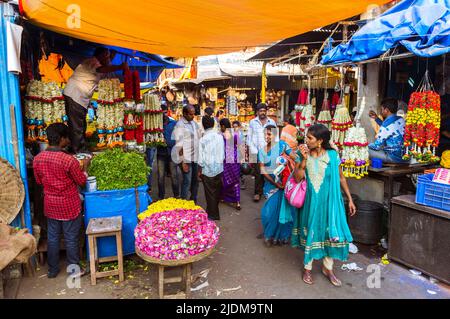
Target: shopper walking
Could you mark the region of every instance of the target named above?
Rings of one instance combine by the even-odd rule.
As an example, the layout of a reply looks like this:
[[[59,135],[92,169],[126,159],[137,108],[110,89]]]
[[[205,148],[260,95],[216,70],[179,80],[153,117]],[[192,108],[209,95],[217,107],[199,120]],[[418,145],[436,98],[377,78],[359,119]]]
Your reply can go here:
[[[266,146],[259,151],[258,157],[261,173],[265,180],[263,189],[265,198],[267,199],[261,211],[261,219],[264,232],[264,244],[268,247],[279,244],[287,244],[291,235],[292,226],[292,222],[280,223],[280,213],[284,216],[290,216],[290,218],[284,218],[284,220],[292,220],[293,209],[289,204],[284,196],[284,186],[281,181],[277,181],[274,171],[277,166],[277,158],[283,154],[290,155],[292,151],[288,145],[283,141],[277,141],[276,137],[278,133],[275,126],[269,125],[264,129],[266,140]]]
[[[271,119],[267,117],[267,106],[264,102],[257,105],[257,117],[251,120],[249,124],[249,129],[247,139],[247,144],[249,148],[250,163],[254,164],[255,170],[254,174],[255,176],[255,184],[254,201],[257,202],[259,201],[263,193],[264,179],[260,171],[260,165],[258,165],[258,152],[263,149],[266,145],[265,135],[264,132],[264,128],[269,125],[276,127],[276,123]],[[278,138],[274,137],[276,139]]]
[[[240,199],[240,165],[238,153],[238,147],[241,142],[238,132],[233,132],[231,128],[231,122],[226,117],[220,121],[220,127],[225,147],[225,154],[224,169],[222,181],[223,183],[222,198],[224,202],[234,204],[237,210],[241,210]]]
[[[334,286],[342,286],[341,282],[333,272],[333,259],[347,260],[349,249],[349,243],[353,241],[346,219],[346,213],[342,198],[341,187],[349,200],[349,211],[351,217],[357,212],[345,178],[342,173],[338,154],[330,145],[330,132],[324,125],[316,124],[309,128],[306,138],[306,144],[299,147],[303,160],[296,165],[295,175],[297,182],[306,177],[307,183],[307,192],[303,208],[296,210],[292,235],[292,246],[301,248],[304,252],[304,268],[303,281],[308,284],[314,284],[311,272],[314,259],[323,259],[323,265],[322,272]]]
[[[205,196],[207,204],[206,210],[210,219],[216,220],[220,220],[219,207],[219,203],[221,194],[222,182],[222,176],[224,168],[224,159],[225,155],[224,150],[224,142],[223,138],[214,128],[214,119],[207,115],[202,118],[202,124],[205,129],[205,135],[200,139],[199,146],[199,159],[198,161],[199,169],[205,192]]]

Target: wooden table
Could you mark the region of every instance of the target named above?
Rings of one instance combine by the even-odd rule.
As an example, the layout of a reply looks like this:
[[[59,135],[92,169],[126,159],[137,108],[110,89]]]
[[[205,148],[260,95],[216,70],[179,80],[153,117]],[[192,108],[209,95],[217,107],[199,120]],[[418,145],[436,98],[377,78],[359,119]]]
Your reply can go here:
[[[450,285],[450,212],[416,204],[414,195],[404,195],[392,199],[391,222],[388,252],[388,257],[407,266],[421,271]]]
[[[186,259],[180,260],[160,260],[149,256],[142,252],[136,247],[136,254],[146,261],[154,264],[158,265],[158,281],[159,299],[166,299],[189,298],[191,291],[191,272],[193,263],[211,255],[214,251],[214,248]],[[164,293],[164,285],[170,283],[184,283],[185,292],[180,291],[176,294],[166,295]],[[166,267],[183,267],[183,272],[181,276],[165,278],[164,273]]]
[[[388,167],[384,167],[380,169],[369,167],[369,177],[381,180],[387,185],[387,193],[385,190],[385,197],[388,201],[389,205],[393,195],[394,189],[393,184],[396,178],[403,177],[407,175],[412,174],[423,173],[425,170],[437,167],[440,167],[434,164],[413,164],[411,165],[405,165]]]

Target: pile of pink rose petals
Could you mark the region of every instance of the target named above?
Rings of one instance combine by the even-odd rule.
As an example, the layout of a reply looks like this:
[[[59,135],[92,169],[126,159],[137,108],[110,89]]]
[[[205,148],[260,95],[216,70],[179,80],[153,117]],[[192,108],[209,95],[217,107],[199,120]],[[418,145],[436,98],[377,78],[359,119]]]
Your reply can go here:
[[[196,210],[175,210],[156,213],[142,220],[135,229],[135,242],[136,248],[146,255],[153,258],[163,260],[182,260],[196,255],[215,247],[218,241],[220,233],[218,228],[214,221],[209,220],[207,214],[201,209]]]

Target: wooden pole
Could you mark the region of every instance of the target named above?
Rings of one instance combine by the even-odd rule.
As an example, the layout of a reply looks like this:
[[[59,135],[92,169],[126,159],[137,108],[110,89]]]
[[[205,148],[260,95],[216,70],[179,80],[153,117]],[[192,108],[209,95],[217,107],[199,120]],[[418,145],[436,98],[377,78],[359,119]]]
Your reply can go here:
[[[18,145],[17,128],[15,114],[15,107],[12,103],[10,107],[11,131],[12,129],[12,142],[16,169],[19,171],[20,176],[22,176],[21,172],[20,171],[20,165],[19,154]],[[23,207],[22,205],[20,212],[21,223],[23,228],[25,228],[26,227]]]

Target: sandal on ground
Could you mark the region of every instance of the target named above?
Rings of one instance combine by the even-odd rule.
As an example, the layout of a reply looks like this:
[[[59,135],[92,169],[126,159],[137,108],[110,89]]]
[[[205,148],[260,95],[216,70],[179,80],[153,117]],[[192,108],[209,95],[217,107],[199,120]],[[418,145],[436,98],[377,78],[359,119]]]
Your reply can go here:
[[[304,270],[303,276],[303,280],[306,284],[310,285],[314,284],[311,271],[309,270]]]
[[[253,197],[254,202],[259,202],[261,198],[261,196],[259,195],[254,195],[254,199]]]
[[[323,266],[322,271],[322,272],[329,280],[335,287],[340,287],[342,286],[342,282],[337,278],[333,272],[333,271],[325,269]]]
[[[236,209],[239,210],[241,210],[241,206],[240,203],[237,203],[236,205]]]

